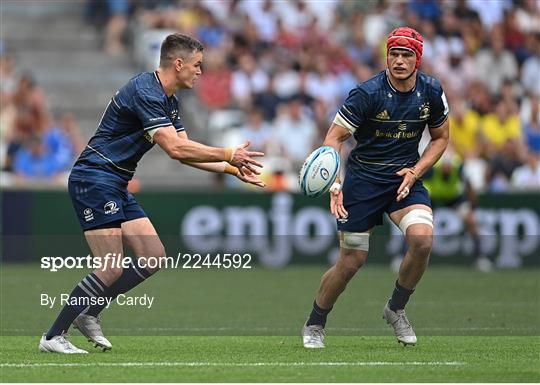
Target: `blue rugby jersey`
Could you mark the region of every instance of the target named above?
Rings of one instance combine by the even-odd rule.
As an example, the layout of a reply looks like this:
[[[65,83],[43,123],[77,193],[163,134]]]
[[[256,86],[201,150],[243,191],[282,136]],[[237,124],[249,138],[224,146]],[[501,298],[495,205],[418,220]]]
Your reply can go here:
[[[347,99],[336,115],[334,122],[348,129],[357,141],[357,145],[351,152],[348,159],[348,167],[356,174],[374,182],[391,183],[398,183],[403,179],[395,174],[400,168],[413,166],[419,160],[418,145],[426,125],[430,128],[436,128],[442,125],[448,117],[449,109],[445,95],[439,82],[434,78],[418,72],[415,87],[407,92],[397,91],[390,83],[385,70],[351,90]]]
[[[175,95],[167,97],[156,72],[146,72],[135,76],[114,95],[109,102],[102,117],[97,130],[74,165],[70,178],[75,179],[94,179],[101,181],[114,181],[125,184],[133,177],[138,163],[142,156],[154,146],[153,133],[161,127],[174,126],[177,132],[185,130],[179,118],[179,102]]]

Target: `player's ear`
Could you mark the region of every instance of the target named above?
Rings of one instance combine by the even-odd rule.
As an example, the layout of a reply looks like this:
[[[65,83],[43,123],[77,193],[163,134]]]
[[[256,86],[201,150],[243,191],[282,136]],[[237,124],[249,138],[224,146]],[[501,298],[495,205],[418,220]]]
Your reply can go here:
[[[180,71],[182,68],[184,64],[182,59],[181,58],[177,58],[175,61],[175,69],[178,71]]]

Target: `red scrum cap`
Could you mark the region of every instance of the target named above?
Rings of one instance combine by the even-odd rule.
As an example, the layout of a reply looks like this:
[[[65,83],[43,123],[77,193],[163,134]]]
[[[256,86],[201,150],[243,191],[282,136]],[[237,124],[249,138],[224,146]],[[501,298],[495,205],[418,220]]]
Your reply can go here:
[[[415,30],[411,28],[407,27],[400,27],[393,30],[389,35],[387,41],[387,53],[393,48],[397,48],[406,49],[412,51],[416,54],[416,63],[415,70],[420,66],[423,49],[423,38],[421,34]]]

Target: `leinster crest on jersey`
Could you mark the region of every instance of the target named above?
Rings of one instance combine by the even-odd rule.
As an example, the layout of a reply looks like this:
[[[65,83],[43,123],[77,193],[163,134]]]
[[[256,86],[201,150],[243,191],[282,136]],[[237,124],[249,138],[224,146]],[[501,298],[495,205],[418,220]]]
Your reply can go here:
[[[419,108],[420,112],[419,119],[423,120],[424,119],[428,119],[430,115],[430,109],[429,102],[424,102]]]

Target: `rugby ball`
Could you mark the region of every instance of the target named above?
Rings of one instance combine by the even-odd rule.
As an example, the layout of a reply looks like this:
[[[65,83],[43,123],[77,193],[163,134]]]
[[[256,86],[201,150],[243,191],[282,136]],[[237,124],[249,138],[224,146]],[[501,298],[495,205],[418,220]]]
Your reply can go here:
[[[334,182],[340,170],[340,157],[337,151],[333,148],[329,146],[324,146],[317,149],[310,154],[302,166],[299,176],[300,189],[304,195],[311,197],[317,197],[327,192]]]

